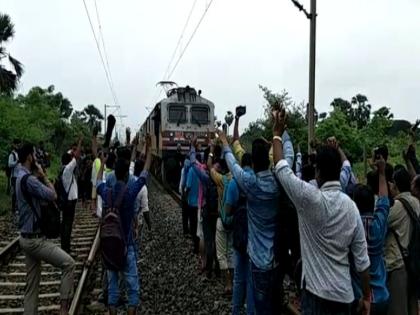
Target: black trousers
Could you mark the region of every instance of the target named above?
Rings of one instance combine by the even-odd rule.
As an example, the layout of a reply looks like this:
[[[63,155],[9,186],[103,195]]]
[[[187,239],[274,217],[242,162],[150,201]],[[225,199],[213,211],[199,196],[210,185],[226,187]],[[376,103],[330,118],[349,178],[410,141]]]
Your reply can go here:
[[[190,232],[193,242],[193,251],[194,253],[198,253],[199,245],[199,239],[197,235],[198,215],[198,208],[189,206],[188,209],[188,216],[190,224]]]
[[[183,194],[182,199],[182,220],[183,234],[185,235],[190,233],[189,218],[189,208],[187,200],[185,194]]]
[[[61,248],[68,253],[70,253],[72,228],[75,214],[75,209],[77,200],[73,200],[71,201],[67,201],[65,205],[62,206],[62,211],[61,234]]]
[[[301,305],[303,315],[351,315],[351,304],[337,302],[333,301],[326,300],[319,297],[304,289],[303,291]]]
[[[206,269],[209,275],[210,275],[213,269],[213,262],[214,264],[214,270],[219,271],[219,266],[216,253],[215,237],[216,235],[217,216],[207,215],[203,217],[203,230],[205,246],[206,258]]]
[[[11,180],[12,198],[12,207],[11,211],[13,216],[17,210],[16,195],[16,177],[12,177]]]

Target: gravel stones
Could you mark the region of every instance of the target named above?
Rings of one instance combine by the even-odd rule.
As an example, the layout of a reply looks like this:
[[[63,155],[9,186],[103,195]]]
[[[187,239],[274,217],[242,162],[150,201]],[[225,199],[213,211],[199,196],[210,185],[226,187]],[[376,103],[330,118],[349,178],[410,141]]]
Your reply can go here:
[[[199,261],[197,256],[192,253],[192,242],[190,238],[185,238],[182,234],[181,210],[178,204],[159,186],[152,180],[149,186],[149,205],[152,224],[152,231],[148,230],[144,225],[142,229],[140,243],[140,254],[138,258],[140,275],[141,299],[139,310],[139,314],[149,315],[164,314],[198,315],[211,314],[231,314],[231,298],[223,295],[224,289],[221,279],[214,279],[207,280],[204,275],[199,275]],[[84,314],[102,314],[106,308],[98,306],[98,290],[92,290],[87,299],[90,304],[84,308]],[[101,287],[98,275],[96,278],[95,288]],[[125,314],[124,309],[120,308],[120,314]]]

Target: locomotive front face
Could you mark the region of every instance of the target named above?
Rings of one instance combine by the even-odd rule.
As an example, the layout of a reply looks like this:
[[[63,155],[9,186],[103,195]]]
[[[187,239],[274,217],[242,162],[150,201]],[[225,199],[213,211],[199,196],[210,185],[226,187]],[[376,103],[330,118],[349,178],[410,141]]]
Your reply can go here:
[[[205,144],[207,137],[214,137],[214,105],[210,102],[196,95],[196,98],[191,102],[177,102],[170,98],[167,100],[166,104],[161,104],[162,124],[162,152],[167,151],[175,151],[181,149],[182,153],[187,153],[189,150],[190,141],[195,135],[198,139],[198,143]]]

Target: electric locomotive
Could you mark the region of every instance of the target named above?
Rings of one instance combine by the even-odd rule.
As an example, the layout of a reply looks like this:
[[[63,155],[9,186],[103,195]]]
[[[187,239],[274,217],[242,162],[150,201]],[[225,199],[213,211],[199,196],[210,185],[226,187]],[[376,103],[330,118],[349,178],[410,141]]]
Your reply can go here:
[[[201,96],[201,91],[197,91],[189,85],[185,87],[177,87],[167,90],[166,97],[157,103],[141,127],[140,132],[140,137],[143,138],[147,135],[151,135],[153,160],[152,167],[152,172],[164,182],[176,189],[179,182],[180,172],[185,156],[190,151],[190,142],[193,137],[197,137],[198,141],[203,151],[206,146],[206,140],[209,136],[213,138],[215,129],[214,103]]]

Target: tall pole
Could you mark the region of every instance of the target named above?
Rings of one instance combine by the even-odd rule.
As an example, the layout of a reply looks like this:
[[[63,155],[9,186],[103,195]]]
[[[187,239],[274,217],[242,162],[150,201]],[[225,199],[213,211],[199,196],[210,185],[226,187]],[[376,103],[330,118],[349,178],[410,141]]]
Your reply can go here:
[[[104,132],[106,132],[107,124],[107,117],[106,112],[107,106],[108,105],[104,104]]]
[[[308,118],[308,152],[310,152],[310,142],[314,139],[315,129],[315,70],[316,48],[316,0],[311,0],[310,17],[310,39],[309,74],[309,95]]]

